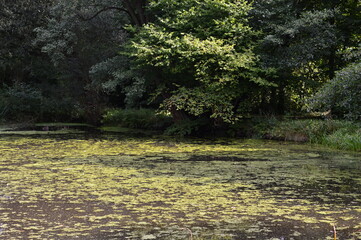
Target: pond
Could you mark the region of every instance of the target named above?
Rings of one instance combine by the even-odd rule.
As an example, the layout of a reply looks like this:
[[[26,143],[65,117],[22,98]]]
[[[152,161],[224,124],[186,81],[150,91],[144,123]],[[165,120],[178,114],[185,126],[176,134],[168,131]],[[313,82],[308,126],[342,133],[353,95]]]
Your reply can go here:
[[[268,239],[272,240],[323,239],[361,239],[361,154],[342,152],[301,144],[270,141],[234,139],[207,140],[203,139],[175,139],[164,137],[131,138],[112,134],[65,134],[26,132],[4,134],[0,135],[0,239],[188,239]]]

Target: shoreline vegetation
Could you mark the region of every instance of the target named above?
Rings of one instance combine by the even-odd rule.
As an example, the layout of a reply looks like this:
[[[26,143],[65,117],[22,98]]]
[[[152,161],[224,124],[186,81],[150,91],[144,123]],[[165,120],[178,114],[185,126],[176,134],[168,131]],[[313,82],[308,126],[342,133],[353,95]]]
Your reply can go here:
[[[359,124],[350,121],[342,120],[322,120],[307,119],[303,120],[285,120],[277,121],[267,129],[262,131],[264,133],[262,138],[288,141],[303,142],[320,145],[340,150],[357,151],[361,151],[361,128]]]
[[[279,118],[272,116],[261,116],[242,119],[232,124],[225,124],[216,128],[209,127],[210,123],[205,119],[199,118],[195,120],[190,120],[171,124],[171,118],[164,115],[156,114],[156,112],[148,109],[132,110],[117,110],[109,110],[103,116],[103,124],[112,126],[150,130],[162,130],[165,135],[181,136],[216,137],[236,137],[277,140],[284,141],[304,142],[314,144],[325,146],[336,149],[354,151],[361,151],[361,127],[360,123],[344,120],[338,120],[323,118],[320,116],[306,117],[303,119],[289,119],[285,117]]]
[[[300,142],[328,147],[334,149],[359,152],[361,151],[361,127],[360,123],[345,120],[341,120],[314,118],[294,119],[284,117],[278,118],[274,116],[264,117],[259,116],[250,118],[242,119],[233,124],[226,124],[217,128],[209,126],[209,122],[205,121],[195,120],[184,121],[179,123],[173,123],[171,117],[164,114],[157,114],[155,110],[147,109],[129,110],[113,109],[107,111],[103,116],[103,120],[101,126],[96,126],[80,123],[17,123],[9,124],[3,123],[0,127],[0,132],[15,133],[20,130],[30,133],[42,132],[45,133],[51,132],[55,133],[108,132],[129,135],[147,136],[158,135],[163,135],[181,137],[210,137],[243,138],[264,139],[281,141]]]

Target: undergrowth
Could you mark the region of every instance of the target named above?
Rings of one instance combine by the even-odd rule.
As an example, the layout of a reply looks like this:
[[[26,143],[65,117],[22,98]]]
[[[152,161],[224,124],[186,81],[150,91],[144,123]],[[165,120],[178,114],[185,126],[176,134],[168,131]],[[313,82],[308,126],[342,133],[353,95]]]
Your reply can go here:
[[[357,151],[361,151],[361,127],[360,123],[342,120],[327,120],[317,119],[295,120],[278,120],[275,118],[270,118],[270,119],[258,121],[253,128],[256,135],[266,138],[281,140],[287,140],[302,141],[326,146],[338,149]]]
[[[171,117],[159,114],[157,114],[155,110],[149,109],[109,109],[103,116],[102,123],[106,125],[116,126],[121,127],[137,129],[154,130],[163,130],[167,128],[172,122]]]

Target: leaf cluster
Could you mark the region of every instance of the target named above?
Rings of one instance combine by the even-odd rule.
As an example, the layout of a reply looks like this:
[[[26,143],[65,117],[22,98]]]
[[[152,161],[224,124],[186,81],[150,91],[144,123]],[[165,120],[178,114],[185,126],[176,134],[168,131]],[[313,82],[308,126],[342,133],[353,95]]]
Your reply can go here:
[[[137,60],[137,64],[144,66],[150,66],[163,73],[162,81],[170,91],[163,105],[168,109],[175,107],[179,110],[184,110],[192,115],[197,116],[209,112],[211,118],[220,118],[229,122],[234,116],[234,107],[232,103],[239,95],[235,89],[240,89],[240,83],[245,81],[262,82],[254,75],[253,66],[257,59],[253,51],[253,46],[251,40],[256,34],[248,25],[246,16],[251,6],[245,1],[234,1],[212,0],[202,1],[188,0],[186,1],[151,1],[149,8],[156,13],[157,20],[142,27],[132,40],[129,46],[131,56]]]

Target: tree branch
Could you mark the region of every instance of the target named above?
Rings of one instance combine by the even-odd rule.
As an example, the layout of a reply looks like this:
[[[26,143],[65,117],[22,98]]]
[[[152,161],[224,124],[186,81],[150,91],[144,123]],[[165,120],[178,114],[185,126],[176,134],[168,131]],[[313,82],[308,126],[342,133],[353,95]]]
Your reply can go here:
[[[123,8],[119,7],[115,7],[109,6],[111,7],[106,7],[102,9],[97,12],[92,16],[87,18],[83,16],[79,13],[78,15],[81,20],[85,21],[89,21],[93,19],[103,12],[111,10],[115,10],[124,12],[128,14],[128,15],[130,14],[129,11]]]

